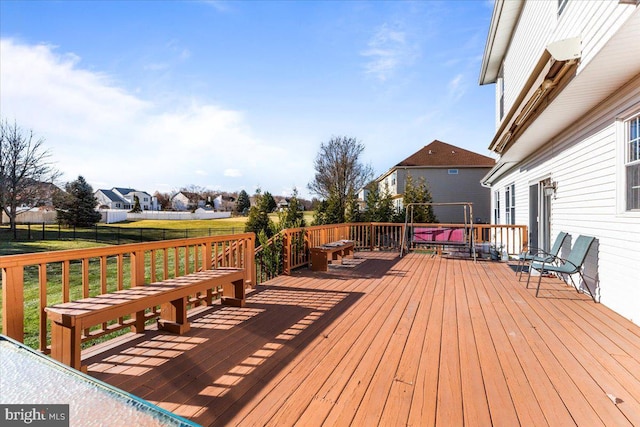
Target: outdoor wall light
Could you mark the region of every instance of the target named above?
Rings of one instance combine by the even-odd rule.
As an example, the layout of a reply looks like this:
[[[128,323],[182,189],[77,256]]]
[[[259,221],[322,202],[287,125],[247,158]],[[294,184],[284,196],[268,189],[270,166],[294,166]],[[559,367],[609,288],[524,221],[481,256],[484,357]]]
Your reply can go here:
[[[556,192],[557,184],[555,181],[551,181],[543,187],[544,195],[549,197],[554,196],[555,196]]]

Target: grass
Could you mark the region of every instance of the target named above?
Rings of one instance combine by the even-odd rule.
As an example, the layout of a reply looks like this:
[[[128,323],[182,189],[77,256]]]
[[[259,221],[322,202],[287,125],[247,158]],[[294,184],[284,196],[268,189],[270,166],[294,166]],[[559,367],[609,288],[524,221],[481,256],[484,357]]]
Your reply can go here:
[[[45,227],[45,236],[57,236],[53,239],[43,240],[27,240],[29,235],[25,226],[19,226],[20,236],[26,239],[13,242],[7,225],[0,225],[0,256],[5,255],[87,248],[101,246],[111,246],[107,243],[98,242],[93,238],[81,238],[94,235],[91,231],[84,235],[69,229],[58,229],[58,225]],[[232,231],[236,233],[243,232],[247,217],[233,217],[233,218],[210,220],[176,221],[142,220],[106,225],[102,223],[101,227],[125,230],[175,230],[180,237],[184,237],[180,232],[187,230],[211,230],[213,234],[226,234]],[[24,295],[25,307],[25,344],[34,348],[38,348],[39,313],[38,304],[39,300],[38,269],[36,266],[25,269]],[[47,291],[47,305],[62,302],[61,282],[61,265],[50,265],[47,269],[48,282]],[[81,265],[72,264],[70,278],[70,300],[81,298]],[[98,262],[90,262],[90,283],[97,283],[100,274]],[[115,275],[111,274],[106,287],[110,293],[116,289]],[[31,237],[39,237],[43,231],[41,226],[32,226]],[[129,262],[123,262],[125,282],[128,283]],[[309,225],[313,219],[313,212],[305,212],[305,220]],[[99,294],[101,290],[93,287],[89,290],[91,296]],[[271,218],[275,223],[278,219],[277,214],[271,214]],[[99,341],[103,341],[114,335],[107,335]],[[2,303],[2,295],[0,291],[0,308]],[[0,309],[0,323],[3,314]]]

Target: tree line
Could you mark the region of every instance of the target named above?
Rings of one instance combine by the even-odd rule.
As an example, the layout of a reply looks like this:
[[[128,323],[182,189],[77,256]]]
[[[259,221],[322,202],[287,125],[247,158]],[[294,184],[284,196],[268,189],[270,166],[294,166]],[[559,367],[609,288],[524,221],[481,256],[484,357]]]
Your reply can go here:
[[[363,163],[361,157],[365,146],[354,137],[341,136],[332,138],[327,142],[322,142],[314,162],[315,177],[308,185],[309,190],[321,198],[313,200],[314,218],[313,225],[331,224],[349,222],[404,222],[404,212],[396,208],[388,187],[381,190],[373,179],[373,168]],[[15,123],[0,119],[0,210],[8,216],[11,229],[15,236],[18,205],[39,206],[46,197],[51,197],[51,192],[43,191],[42,183],[52,183],[62,175],[51,164],[49,151],[44,148],[44,139],[35,137],[33,131],[25,132]],[[255,192],[253,205],[246,190],[240,191],[235,202],[235,212],[248,216],[246,228],[267,239],[277,233],[279,229],[306,226],[303,213],[310,203],[299,198],[297,189],[291,198],[287,198],[287,207],[279,213],[277,226],[268,216],[276,210],[277,204],[272,194],[259,189]],[[79,176],[76,180],[65,184],[65,191],[55,191],[52,198],[60,224],[91,227],[100,220],[100,215],[95,209],[97,201],[93,194],[93,190],[83,177]],[[403,204],[431,202],[432,198],[427,184],[423,178],[416,182],[408,175],[403,196]],[[419,207],[414,213],[414,222],[437,222],[432,207]],[[358,201],[357,192],[366,187],[368,193],[363,207]]]

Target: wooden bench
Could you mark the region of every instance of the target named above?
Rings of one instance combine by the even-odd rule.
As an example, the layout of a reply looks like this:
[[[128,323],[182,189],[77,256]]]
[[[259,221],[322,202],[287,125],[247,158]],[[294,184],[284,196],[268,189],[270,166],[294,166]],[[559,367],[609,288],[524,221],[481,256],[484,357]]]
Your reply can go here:
[[[338,261],[342,262],[342,258],[352,258],[354,254],[354,241],[342,240],[340,241],[334,242],[315,247],[310,249],[311,257],[311,267],[313,271],[328,271],[328,264],[334,261]]]
[[[182,335],[191,329],[187,319],[188,296],[200,293],[205,294],[205,304],[212,305],[213,288],[223,287],[222,304],[242,307],[245,303],[245,271],[234,267],[202,271],[150,284],[79,300],[46,307],[48,319],[52,321],[51,357],[78,370],[83,370],[81,364],[81,346],[83,330],[99,324],[131,314],[134,318],[132,330],[137,333],[143,333],[145,326],[145,310],[160,305],[161,310],[157,328]]]

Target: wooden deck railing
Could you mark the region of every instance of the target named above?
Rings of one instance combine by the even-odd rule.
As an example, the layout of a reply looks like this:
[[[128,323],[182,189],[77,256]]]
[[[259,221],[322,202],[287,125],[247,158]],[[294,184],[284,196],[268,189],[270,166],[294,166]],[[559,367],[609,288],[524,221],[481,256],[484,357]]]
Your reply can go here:
[[[248,282],[255,286],[280,274],[289,274],[293,269],[308,265],[310,248],[342,239],[354,240],[356,250],[370,250],[399,251],[405,230],[404,223],[351,223],[287,229],[272,238],[263,246],[255,249],[255,237],[253,233],[183,239],[97,248],[6,256],[0,257],[0,269],[2,273],[2,332],[20,342],[25,342],[25,316],[36,318],[37,330],[27,329],[26,334],[30,344],[46,352],[49,345],[48,330],[44,307],[48,305],[75,300],[183,275],[203,269],[229,266],[245,268]],[[484,244],[502,249],[511,255],[518,254],[527,243],[527,227],[515,225],[481,225],[474,225],[474,242],[477,247]],[[90,339],[131,326],[130,319],[122,318],[115,322],[84,333]],[[417,226],[463,226],[460,224],[413,224]],[[157,309],[148,313],[149,318],[157,317]],[[199,302],[195,296],[191,302],[196,306]]]
[[[256,266],[258,283],[268,280],[280,274],[288,274],[294,269],[309,264],[309,249],[327,243],[343,239],[354,240],[356,250],[368,250],[399,251],[402,243],[405,227],[403,223],[349,223],[343,224],[315,226],[304,228],[285,229],[256,250]],[[527,243],[527,227],[518,225],[500,225],[474,224],[474,244],[479,251],[484,245],[494,248],[500,252],[505,251],[510,255],[518,255]],[[412,224],[417,227],[464,227],[464,224]]]
[[[246,282],[254,286],[256,282],[254,263],[255,237],[253,233],[232,235],[204,237],[85,249],[14,255],[0,257],[0,269],[2,273],[2,329],[4,334],[21,342],[25,340],[25,316],[38,317],[38,331],[27,330],[27,335],[37,335],[37,347],[46,353],[49,343],[44,306],[89,297],[184,275],[203,269],[213,269],[221,267],[237,267],[245,269]],[[121,317],[117,322],[84,332],[87,339],[93,339],[108,333],[129,327],[133,321]],[[148,314],[149,319],[157,315],[157,310],[151,310]],[[196,306],[200,302],[195,295],[190,302]]]

